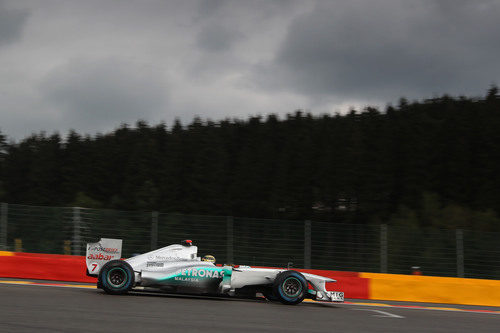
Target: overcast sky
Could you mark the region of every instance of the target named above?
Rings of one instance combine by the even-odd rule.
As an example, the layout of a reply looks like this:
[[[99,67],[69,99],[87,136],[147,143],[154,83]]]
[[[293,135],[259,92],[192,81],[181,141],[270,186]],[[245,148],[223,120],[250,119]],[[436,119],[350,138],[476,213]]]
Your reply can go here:
[[[411,99],[423,99],[446,93],[453,95],[483,96],[491,84],[500,82],[500,0],[347,0],[343,1],[273,0],[252,1],[198,0],[161,1],[93,0],[0,0],[0,131],[16,141],[38,131],[66,133],[70,129],[91,134],[113,130],[122,123],[134,124],[139,118],[154,124],[164,121],[170,126],[176,117],[187,123],[197,115],[205,119],[219,120],[228,117],[246,118],[250,115],[276,113],[282,115],[300,108],[316,114],[344,111],[351,106],[358,108],[368,105],[385,105],[405,96]]]

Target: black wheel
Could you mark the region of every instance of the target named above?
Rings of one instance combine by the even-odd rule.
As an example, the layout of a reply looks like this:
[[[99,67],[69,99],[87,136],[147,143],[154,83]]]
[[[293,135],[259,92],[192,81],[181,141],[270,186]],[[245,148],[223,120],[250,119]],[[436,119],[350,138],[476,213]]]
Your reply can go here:
[[[307,288],[308,284],[304,276],[300,273],[296,271],[286,271],[277,275],[274,282],[273,287],[273,294],[278,300],[284,304],[290,305],[294,305],[299,303],[303,301],[307,292]]]
[[[125,294],[133,287],[135,278],[133,269],[127,262],[120,260],[112,260],[103,266],[99,273],[98,282],[98,287],[100,287],[110,294]]]

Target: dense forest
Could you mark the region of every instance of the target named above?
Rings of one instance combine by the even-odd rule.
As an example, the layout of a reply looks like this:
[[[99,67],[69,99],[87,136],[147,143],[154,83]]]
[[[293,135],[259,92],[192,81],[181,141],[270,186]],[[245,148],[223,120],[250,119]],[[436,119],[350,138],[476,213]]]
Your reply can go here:
[[[124,124],[112,132],[93,136],[71,132],[64,138],[57,134],[35,134],[18,142],[10,142],[0,132],[0,202],[37,205],[94,207],[127,210],[153,210],[194,214],[227,215],[264,218],[309,219],[348,223],[386,223],[484,230],[500,230],[500,102],[497,87],[491,87],[485,97],[475,98],[445,96],[428,100],[410,102],[402,98],[397,106],[387,106],[384,111],[371,107],[345,114],[315,116],[299,111],[280,118],[275,115],[249,117],[245,120],[229,119],[216,122],[197,118],[187,125],[177,121],[170,128],[164,124],[150,125],[140,120],[133,128]]]

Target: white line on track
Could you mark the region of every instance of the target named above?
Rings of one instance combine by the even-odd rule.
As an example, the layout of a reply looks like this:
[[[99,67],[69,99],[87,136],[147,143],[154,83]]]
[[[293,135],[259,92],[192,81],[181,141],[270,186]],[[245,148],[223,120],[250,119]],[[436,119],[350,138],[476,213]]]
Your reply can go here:
[[[380,314],[382,315],[372,315],[376,317],[394,318],[404,318],[406,317],[394,314],[384,311],[372,309],[351,309],[353,310],[370,311],[375,312]]]
[[[449,307],[433,306],[409,306],[393,304],[379,303],[355,302],[347,301],[344,303],[339,303],[339,305],[346,306],[352,306],[375,307],[394,308],[412,310],[442,311],[460,312],[471,313],[478,313],[487,314],[500,315],[500,313],[497,309],[493,310],[471,309],[453,308]],[[315,303],[319,303],[327,305],[334,305],[335,303],[326,302],[309,300],[304,300],[304,302]]]

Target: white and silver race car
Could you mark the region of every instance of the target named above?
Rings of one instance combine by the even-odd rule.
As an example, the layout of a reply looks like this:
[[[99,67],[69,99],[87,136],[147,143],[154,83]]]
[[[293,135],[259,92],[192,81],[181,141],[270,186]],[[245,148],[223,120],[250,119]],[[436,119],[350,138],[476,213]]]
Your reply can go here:
[[[186,240],[179,244],[171,245],[120,261],[121,255],[122,240],[102,238],[99,242],[87,244],[86,262],[87,268],[87,275],[98,278],[97,286],[110,294],[124,294],[131,290],[157,289],[165,292],[174,293],[233,296],[242,297],[255,297],[259,293],[263,295],[269,300],[291,305],[297,304],[308,298],[320,301],[335,302],[344,302],[344,293],[339,291],[326,291],[325,282],[337,282],[326,277],[291,270],[281,269],[254,268],[247,266],[236,266],[230,265],[216,266],[214,256],[206,256],[202,258],[197,256],[197,248],[190,240]]]

